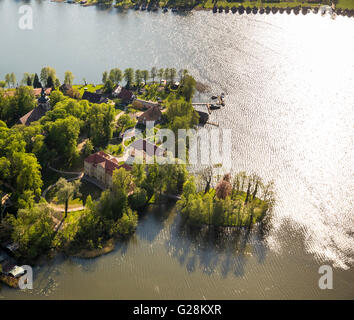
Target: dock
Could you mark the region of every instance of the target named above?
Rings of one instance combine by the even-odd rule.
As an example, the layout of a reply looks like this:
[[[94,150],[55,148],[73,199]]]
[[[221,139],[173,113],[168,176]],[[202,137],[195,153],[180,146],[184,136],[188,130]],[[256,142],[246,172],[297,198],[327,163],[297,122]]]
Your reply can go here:
[[[205,106],[207,109],[209,114],[211,114],[210,103],[192,103],[193,106]]]

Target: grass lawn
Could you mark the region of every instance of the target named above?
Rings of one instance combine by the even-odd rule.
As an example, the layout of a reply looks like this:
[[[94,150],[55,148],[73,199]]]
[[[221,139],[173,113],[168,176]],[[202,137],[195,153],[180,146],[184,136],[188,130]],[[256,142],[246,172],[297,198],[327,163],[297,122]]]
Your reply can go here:
[[[101,190],[92,184],[85,181],[81,181],[81,184],[79,189],[80,195],[80,196],[69,201],[69,209],[77,208],[80,207],[85,204],[86,199],[88,195],[91,195],[92,199],[95,200],[99,198],[101,194]],[[55,195],[56,190],[53,188],[48,192],[47,197],[48,202],[52,203],[56,206],[64,209],[64,204],[58,202],[58,201]]]
[[[319,4],[312,4],[305,2],[300,1],[288,2],[282,1],[284,2],[278,3],[264,3],[259,0],[255,1],[245,1],[242,3],[232,2],[228,2],[223,0],[219,0],[216,4],[218,7],[221,6],[225,8],[227,5],[229,8],[241,6],[246,7],[244,8],[249,7],[253,8],[255,6],[259,8],[262,7],[268,7],[266,6],[279,8],[294,7],[300,6],[315,7],[319,7]],[[207,0],[204,4],[197,5],[197,9],[198,7],[207,8],[213,8],[215,4],[211,0]],[[352,1],[350,0],[343,0],[346,1]]]
[[[106,153],[111,154],[115,156],[119,156],[123,155],[124,151],[124,147],[119,143],[120,144],[109,143],[105,150]]]
[[[103,88],[103,84],[96,85],[92,84],[87,84],[86,86],[84,85],[72,85],[74,86],[71,86],[79,91],[81,96],[82,96],[85,91],[85,87],[88,90],[86,91],[95,93],[96,91],[97,90]]]
[[[336,8],[346,9],[350,9],[353,10],[354,8],[354,0],[338,0],[338,3],[336,4]]]

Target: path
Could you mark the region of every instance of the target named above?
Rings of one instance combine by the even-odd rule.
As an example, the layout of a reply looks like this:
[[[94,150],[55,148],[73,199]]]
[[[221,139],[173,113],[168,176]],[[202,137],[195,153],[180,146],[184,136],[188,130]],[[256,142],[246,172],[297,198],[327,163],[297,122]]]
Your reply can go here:
[[[68,182],[83,178],[84,174],[84,172],[74,172],[62,171],[54,168],[49,165],[48,164],[48,168],[53,171],[58,173],[70,175],[71,174],[76,175],[76,176],[72,178],[66,179]],[[61,226],[64,220],[60,221],[58,219],[53,216],[52,217],[52,218],[55,223],[55,230],[57,231]],[[56,186],[57,182],[49,186],[43,191],[41,196],[45,199],[47,192]],[[85,206],[82,205],[82,206],[74,208],[68,209],[68,213],[83,210],[85,209]],[[65,209],[54,205],[53,204],[49,204],[50,207],[56,211],[61,212],[65,212]]]

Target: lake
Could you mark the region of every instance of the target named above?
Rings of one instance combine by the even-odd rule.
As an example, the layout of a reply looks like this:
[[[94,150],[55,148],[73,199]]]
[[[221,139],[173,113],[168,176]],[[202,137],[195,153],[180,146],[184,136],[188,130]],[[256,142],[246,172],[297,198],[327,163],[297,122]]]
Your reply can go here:
[[[103,71],[115,67],[149,69],[153,66],[187,68],[195,78],[210,87],[210,94],[225,93],[226,107],[211,114],[211,121],[219,123],[220,127],[232,129],[232,164],[235,171],[257,172],[264,180],[274,179],[276,186],[277,199],[270,232],[264,238],[255,232],[246,239],[242,234],[230,240],[191,234],[180,227],[178,216],[174,207],[155,208],[142,216],[135,236],[126,243],[119,243],[114,252],[92,260],[59,257],[34,268],[34,289],[25,293],[1,286],[0,298],[27,299],[322,299],[330,298],[352,299],[354,291],[353,139],[354,107],[354,19],[339,16],[335,20],[317,15],[262,15],[214,14],[202,11],[183,14],[127,11],[119,12],[113,8],[107,10],[46,1],[20,1],[0,0],[0,78],[13,71],[20,81],[24,72],[38,72],[45,65],[53,66],[62,80],[66,70],[71,70],[76,77],[74,82],[100,82]],[[19,6],[28,3],[33,7],[33,30],[18,29]],[[320,265],[333,265],[333,290],[320,290],[318,285]]]

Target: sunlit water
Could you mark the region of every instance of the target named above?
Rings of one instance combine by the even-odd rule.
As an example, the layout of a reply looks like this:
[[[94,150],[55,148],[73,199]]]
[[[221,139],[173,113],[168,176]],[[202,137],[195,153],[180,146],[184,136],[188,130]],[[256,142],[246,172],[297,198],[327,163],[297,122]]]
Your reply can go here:
[[[34,31],[23,31],[18,28],[18,7],[24,3],[7,0],[0,0],[0,79],[6,73],[14,71],[20,80],[24,71],[39,73],[42,65],[54,66],[62,79],[65,70],[71,70],[79,81],[100,82],[102,71],[115,67],[150,68],[154,66],[186,68],[200,81],[210,86],[211,94],[226,93],[226,108],[212,113],[211,120],[224,128],[233,128],[233,169],[256,172],[266,180],[275,179],[277,200],[270,234],[263,239],[256,234],[243,241],[242,235],[228,244],[187,234],[180,229],[175,210],[162,208],[142,217],[135,237],[128,243],[119,245],[113,253],[93,260],[59,258],[35,268],[35,289],[27,293],[1,288],[0,295],[5,298],[193,298],[199,299],[222,298],[226,299],[261,298],[353,298],[354,288],[353,284],[354,238],[353,191],[354,19],[339,17],[335,20],[317,15],[239,15],[202,12],[181,15],[141,12],[118,13],[115,9],[101,10],[57,3],[33,1]],[[324,264],[334,265],[334,289],[325,291],[318,289],[318,267]]]

